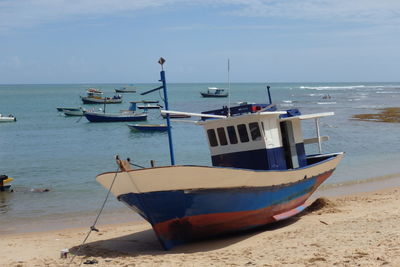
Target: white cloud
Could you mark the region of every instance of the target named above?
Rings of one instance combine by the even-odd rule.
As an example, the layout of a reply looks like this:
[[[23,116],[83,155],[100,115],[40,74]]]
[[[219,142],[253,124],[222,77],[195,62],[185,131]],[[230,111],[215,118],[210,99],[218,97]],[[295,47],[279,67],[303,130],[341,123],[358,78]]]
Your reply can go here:
[[[241,1],[237,0],[236,3],[242,5],[242,8],[230,12],[229,14],[252,17],[265,17],[286,18],[306,20],[329,20],[333,22],[353,21],[375,23],[389,23],[392,21],[398,21],[400,16],[400,1],[396,0],[310,0],[257,0]]]
[[[294,19],[313,21],[348,22],[356,22],[391,25],[399,23],[400,17],[400,0],[394,0],[0,0],[0,30],[4,30],[22,27],[33,27],[38,24],[49,23],[81,16],[81,17],[119,15],[125,12],[131,12],[162,7],[205,7],[209,9],[216,8],[220,12],[222,7],[227,9],[220,15],[228,15],[250,17],[260,17]]]

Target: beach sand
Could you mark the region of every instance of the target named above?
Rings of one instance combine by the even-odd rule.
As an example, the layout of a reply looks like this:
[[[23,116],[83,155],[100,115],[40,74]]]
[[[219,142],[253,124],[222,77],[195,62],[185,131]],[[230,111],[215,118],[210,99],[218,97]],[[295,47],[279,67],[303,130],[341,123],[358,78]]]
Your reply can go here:
[[[337,197],[319,198],[306,212],[282,222],[255,230],[175,247],[170,252],[163,251],[149,225],[145,222],[105,225],[98,225],[99,232],[92,232],[85,245],[77,252],[78,248],[88,232],[87,228],[67,229],[56,231],[0,235],[0,266],[68,266],[73,254],[69,254],[67,259],[60,259],[60,250],[66,248],[78,254],[70,266],[89,266],[82,263],[88,260],[95,260],[99,263],[90,266],[333,266],[400,266],[400,186],[378,191]]]

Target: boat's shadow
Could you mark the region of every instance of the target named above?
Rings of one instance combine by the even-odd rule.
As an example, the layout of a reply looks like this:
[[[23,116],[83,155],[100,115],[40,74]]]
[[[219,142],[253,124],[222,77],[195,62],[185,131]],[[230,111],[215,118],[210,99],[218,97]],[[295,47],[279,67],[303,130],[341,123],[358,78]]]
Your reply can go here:
[[[293,217],[288,219],[250,230],[235,233],[227,234],[204,240],[197,240],[187,244],[175,247],[168,251],[164,251],[152,230],[146,230],[132,234],[106,240],[97,241],[85,244],[79,249],[80,245],[70,248],[70,252],[78,256],[91,257],[111,258],[129,256],[154,255],[173,254],[188,253],[205,252],[223,248],[250,238],[263,232],[276,230],[294,223],[300,218],[298,217]]]

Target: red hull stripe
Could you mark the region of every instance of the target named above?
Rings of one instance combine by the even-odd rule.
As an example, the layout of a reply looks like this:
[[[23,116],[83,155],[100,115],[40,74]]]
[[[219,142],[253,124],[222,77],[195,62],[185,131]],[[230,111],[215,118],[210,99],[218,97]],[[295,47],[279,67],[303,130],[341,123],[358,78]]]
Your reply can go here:
[[[175,245],[184,243],[193,239],[200,239],[208,236],[212,236],[230,232],[238,231],[252,228],[264,225],[269,223],[288,218],[302,211],[305,208],[301,206],[319,186],[323,182],[332,174],[333,170],[319,175],[313,189],[306,194],[290,201],[256,210],[245,211],[224,213],[218,213],[199,215],[174,219],[152,225],[154,230],[165,249],[168,249]]]

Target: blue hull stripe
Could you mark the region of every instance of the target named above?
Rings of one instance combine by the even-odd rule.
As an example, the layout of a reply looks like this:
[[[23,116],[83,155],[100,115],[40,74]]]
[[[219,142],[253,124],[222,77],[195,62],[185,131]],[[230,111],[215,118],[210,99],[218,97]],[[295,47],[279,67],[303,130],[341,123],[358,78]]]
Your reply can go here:
[[[218,189],[196,190],[183,190],[145,193],[138,194],[130,193],[121,195],[117,198],[130,206],[141,211],[140,214],[153,225],[162,222],[172,219],[215,213],[238,212],[262,209],[266,207],[284,203],[300,197],[312,191],[316,182],[316,176],[296,183],[279,186],[260,187],[252,188]]]
[[[84,113],[85,117],[91,122],[119,122],[138,121],[142,121],[147,120],[147,115],[130,116],[122,117],[110,117],[100,116]]]

